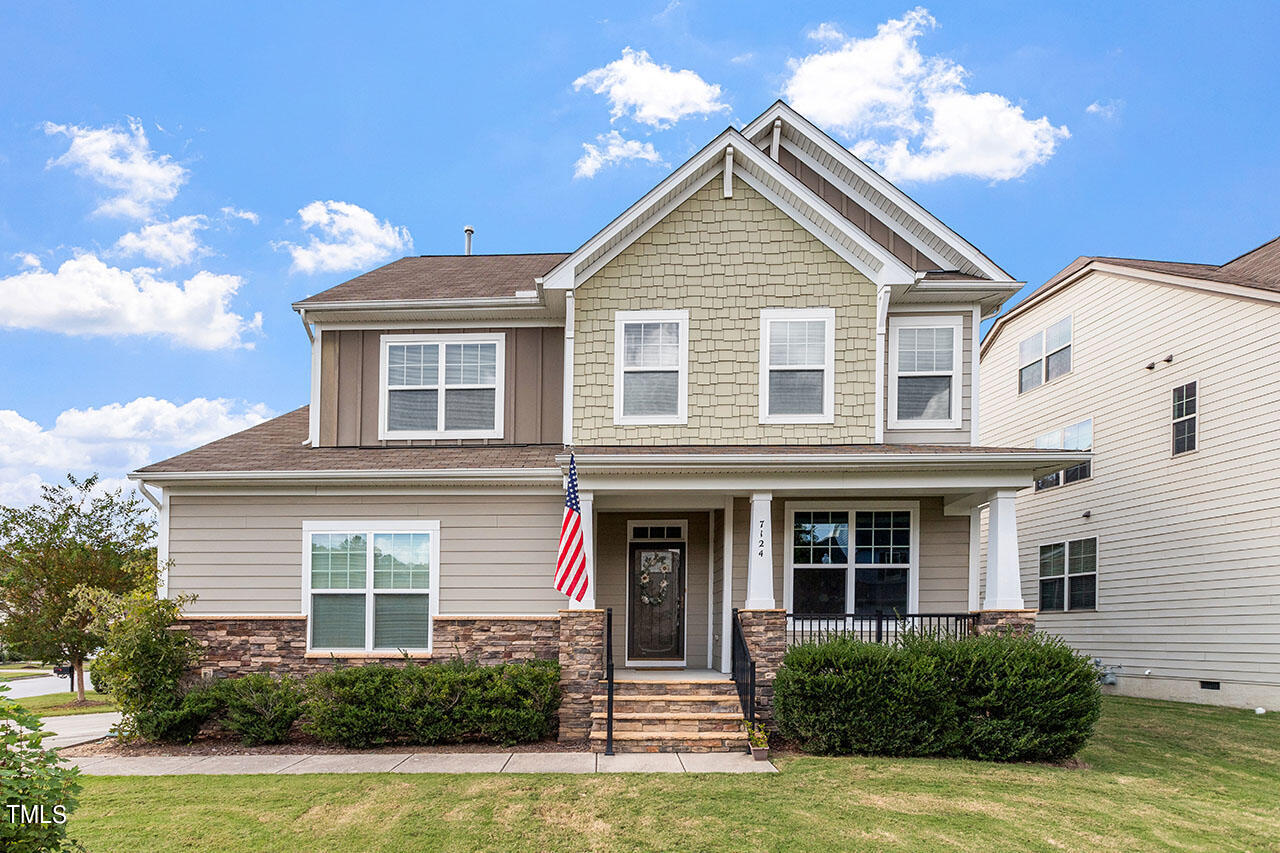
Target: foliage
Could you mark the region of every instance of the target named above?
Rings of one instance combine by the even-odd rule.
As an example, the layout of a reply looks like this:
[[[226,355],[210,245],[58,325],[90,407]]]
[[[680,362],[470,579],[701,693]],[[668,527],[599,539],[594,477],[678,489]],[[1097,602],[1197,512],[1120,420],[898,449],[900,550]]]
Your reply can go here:
[[[162,696],[134,715],[132,733],[146,740],[186,744],[191,743],[206,724],[222,713],[225,707],[225,693],[218,682],[203,682],[181,691]]]
[[[1058,761],[1076,754],[1090,737],[1100,712],[1100,692],[1091,663],[1057,639],[1039,633],[1025,636],[983,636],[954,641],[911,636],[896,645],[870,644],[844,639],[790,649],[775,682],[775,710],[780,733],[810,753],[961,757],[997,761]]]
[[[261,672],[219,682],[225,704],[225,714],[221,721],[227,729],[240,736],[245,746],[285,743],[292,726],[302,713],[303,686],[295,679],[286,675],[277,679]]]
[[[5,747],[0,756],[0,795],[6,808],[0,816],[0,848],[8,853],[34,853],[67,849],[74,844],[68,841],[66,820],[59,822],[56,818],[70,813],[77,805],[80,788],[77,769],[61,763],[55,751],[41,747],[44,736],[40,719],[3,694],[9,689],[0,685],[0,743]],[[43,806],[44,823],[14,821],[9,805],[32,807]],[[54,806],[62,806],[65,812],[55,812]]]
[[[77,691],[83,691],[83,662],[102,643],[89,614],[75,605],[77,590],[83,587],[121,595],[142,588],[154,588],[157,575],[155,549],[150,545],[154,532],[153,516],[137,495],[124,496],[121,490],[99,491],[97,474],[81,480],[69,474],[65,485],[44,485],[40,500],[26,508],[0,508],[0,638],[11,652],[47,662],[69,662],[76,670]]]
[[[308,678],[304,729],[322,740],[357,749],[394,743],[434,744],[479,740],[507,745],[546,739],[555,729],[559,697],[559,664],[551,661],[531,661],[488,666],[453,661],[445,663],[365,666],[318,673]]]
[[[102,633],[105,644],[93,663],[93,683],[114,697],[123,715],[119,730],[123,738],[139,735],[150,737],[157,732],[184,732],[193,725],[205,703],[197,695],[185,710],[186,698],[181,689],[182,678],[199,657],[199,645],[187,632],[170,630],[182,608],[193,599],[189,595],[171,599],[158,599],[149,591],[135,591],[118,600],[100,596],[93,611],[95,629]]]
[[[747,735],[750,746],[754,748],[768,748],[769,744],[767,729],[761,723],[743,720],[743,728]]]

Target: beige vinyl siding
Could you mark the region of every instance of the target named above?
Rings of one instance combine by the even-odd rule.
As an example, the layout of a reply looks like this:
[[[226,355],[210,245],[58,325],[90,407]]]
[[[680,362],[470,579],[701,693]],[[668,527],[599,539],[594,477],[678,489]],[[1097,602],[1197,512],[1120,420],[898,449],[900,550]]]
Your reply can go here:
[[[1120,690],[1161,696],[1149,683],[1162,679],[1188,680],[1197,691],[1164,690],[1165,695],[1209,701],[1246,701],[1247,691],[1228,694],[1227,684],[1280,687],[1280,375],[1280,307],[1256,301],[1093,273],[1009,323],[982,362],[982,439],[989,444],[1028,444],[1045,432],[1092,417],[1095,455],[1091,480],[1041,492],[1023,491],[1017,505],[1025,596],[1030,607],[1038,602],[1038,545],[1086,537],[1098,539],[1098,610],[1039,614],[1038,625],[1109,664],[1121,664]],[[1073,316],[1072,373],[1022,395],[1017,394],[1018,342],[1068,314]],[[1192,380],[1198,383],[1198,450],[1185,456],[1171,457],[1172,388]],[[1199,679],[1223,681],[1218,696],[1197,689]]]
[[[190,593],[199,596],[186,610],[194,615],[295,614],[301,613],[303,522],[314,520],[440,520],[440,615],[554,615],[567,601],[551,586],[564,498],[556,494],[534,495],[502,494],[416,495],[333,494],[229,496],[169,494],[170,596]]]
[[[320,446],[414,446],[440,444],[517,444],[560,443],[562,436],[564,328],[551,326],[503,328],[491,327],[402,330],[357,329],[324,331],[321,335],[321,365]],[[378,440],[380,384],[380,345],[383,334],[454,334],[458,333],[502,333],[505,337],[505,368],[503,437],[499,439]]]
[[[973,312],[970,306],[959,309],[953,305],[917,312],[899,312],[889,311],[888,318],[920,316],[962,317],[961,364],[959,374],[962,424],[959,430],[937,429],[889,429],[890,405],[889,383],[893,380],[889,373],[889,363],[888,348],[892,346],[892,341],[887,341],[883,382],[885,428],[884,439],[885,443],[918,444],[972,444],[971,424],[973,401],[972,387],[973,335]]]

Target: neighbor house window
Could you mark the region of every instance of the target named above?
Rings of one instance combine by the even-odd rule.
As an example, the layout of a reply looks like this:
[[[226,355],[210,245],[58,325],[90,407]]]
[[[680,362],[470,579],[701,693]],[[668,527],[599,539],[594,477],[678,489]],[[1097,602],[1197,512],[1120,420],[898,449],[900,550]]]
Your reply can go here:
[[[889,428],[958,429],[961,425],[961,381],[963,319],[959,317],[896,316],[889,318]]]
[[[1092,419],[1088,419],[1067,427],[1042,435],[1035,440],[1035,446],[1040,449],[1053,449],[1091,451],[1093,430]],[[1040,478],[1034,483],[1037,491],[1088,479],[1091,475],[1091,461],[1085,461]]]
[[[1088,538],[1058,543],[1041,545],[1039,551],[1040,611],[1058,611],[1091,610],[1096,608],[1097,570],[1097,538]]]
[[[1072,370],[1072,318],[1067,316],[1047,328],[1023,340],[1019,346],[1019,368],[1018,389],[1021,394],[1067,373]]]
[[[318,651],[370,652],[375,651],[431,651],[432,616],[437,612],[439,522],[410,521],[378,524],[311,522],[304,524],[304,573],[308,614],[308,648]]]
[[[796,509],[792,514],[789,560],[791,610],[798,614],[834,616],[849,613],[864,616],[910,612],[915,509],[893,507],[860,509],[844,505],[848,508]]]
[[[832,423],[834,418],[834,309],[766,309],[761,312],[761,373],[760,377],[761,423]]]
[[[687,419],[688,312],[683,310],[622,311],[615,314],[615,387],[614,404],[615,424],[662,424],[685,423]]]
[[[1173,389],[1173,423],[1172,427],[1173,455],[1177,455],[1195,450],[1197,446],[1197,413],[1198,409],[1197,382],[1190,382]]]
[[[476,438],[502,438],[503,412],[504,336],[500,334],[459,334],[455,335],[386,335],[382,339],[380,416],[380,437],[385,439]]]

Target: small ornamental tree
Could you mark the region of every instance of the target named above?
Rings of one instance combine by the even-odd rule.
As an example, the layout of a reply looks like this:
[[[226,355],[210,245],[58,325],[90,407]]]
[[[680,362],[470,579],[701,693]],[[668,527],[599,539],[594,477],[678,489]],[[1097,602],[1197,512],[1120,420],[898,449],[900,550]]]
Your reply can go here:
[[[0,815],[0,849],[12,853],[41,853],[80,848],[66,838],[66,816],[76,807],[80,790],[77,768],[62,763],[53,750],[43,748],[42,741],[46,734],[38,717],[4,695],[9,688],[0,684],[0,745],[0,796],[4,811]]]
[[[78,700],[84,701],[84,660],[102,644],[89,613],[75,607],[79,588],[86,587],[122,596],[136,589],[155,588],[157,573],[155,549],[150,544],[154,534],[153,514],[136,495],[124,496],[121,490],[101,492],[97,474],[81,480],[68,474],[67,484],[43,487],[40,500],[26,508],[0,507],[0,641],[23,655],[46,662],[68,662],[74,669]]]

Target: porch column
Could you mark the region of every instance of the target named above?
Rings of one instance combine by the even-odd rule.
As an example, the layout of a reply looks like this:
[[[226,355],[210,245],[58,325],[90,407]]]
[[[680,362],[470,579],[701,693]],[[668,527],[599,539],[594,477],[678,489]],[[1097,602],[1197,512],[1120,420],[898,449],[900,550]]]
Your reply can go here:
[[[579,499],[586,572],[588,580],[587,591],[581,602],[570,598],[568,608],[574,610],[594,609],[596,598],[595,564],[596,560],[594,531],[593,493],[589,491],[579,492]]]
[[[1016,490],[1003,489],[994,492],[989,503],[988,544],[985,597],[983,603],[983,610],[1024,610],[1024,601],[1022,595],[1018,540],[1016,525],[1015,504]]]
[[[758,492],[751,495],[751,510],[749,534],[749,554],[746,599],[744,608],[748,610],[767,610],[776,608],[773,585],[773,560],[772,545],[771,492]]]

